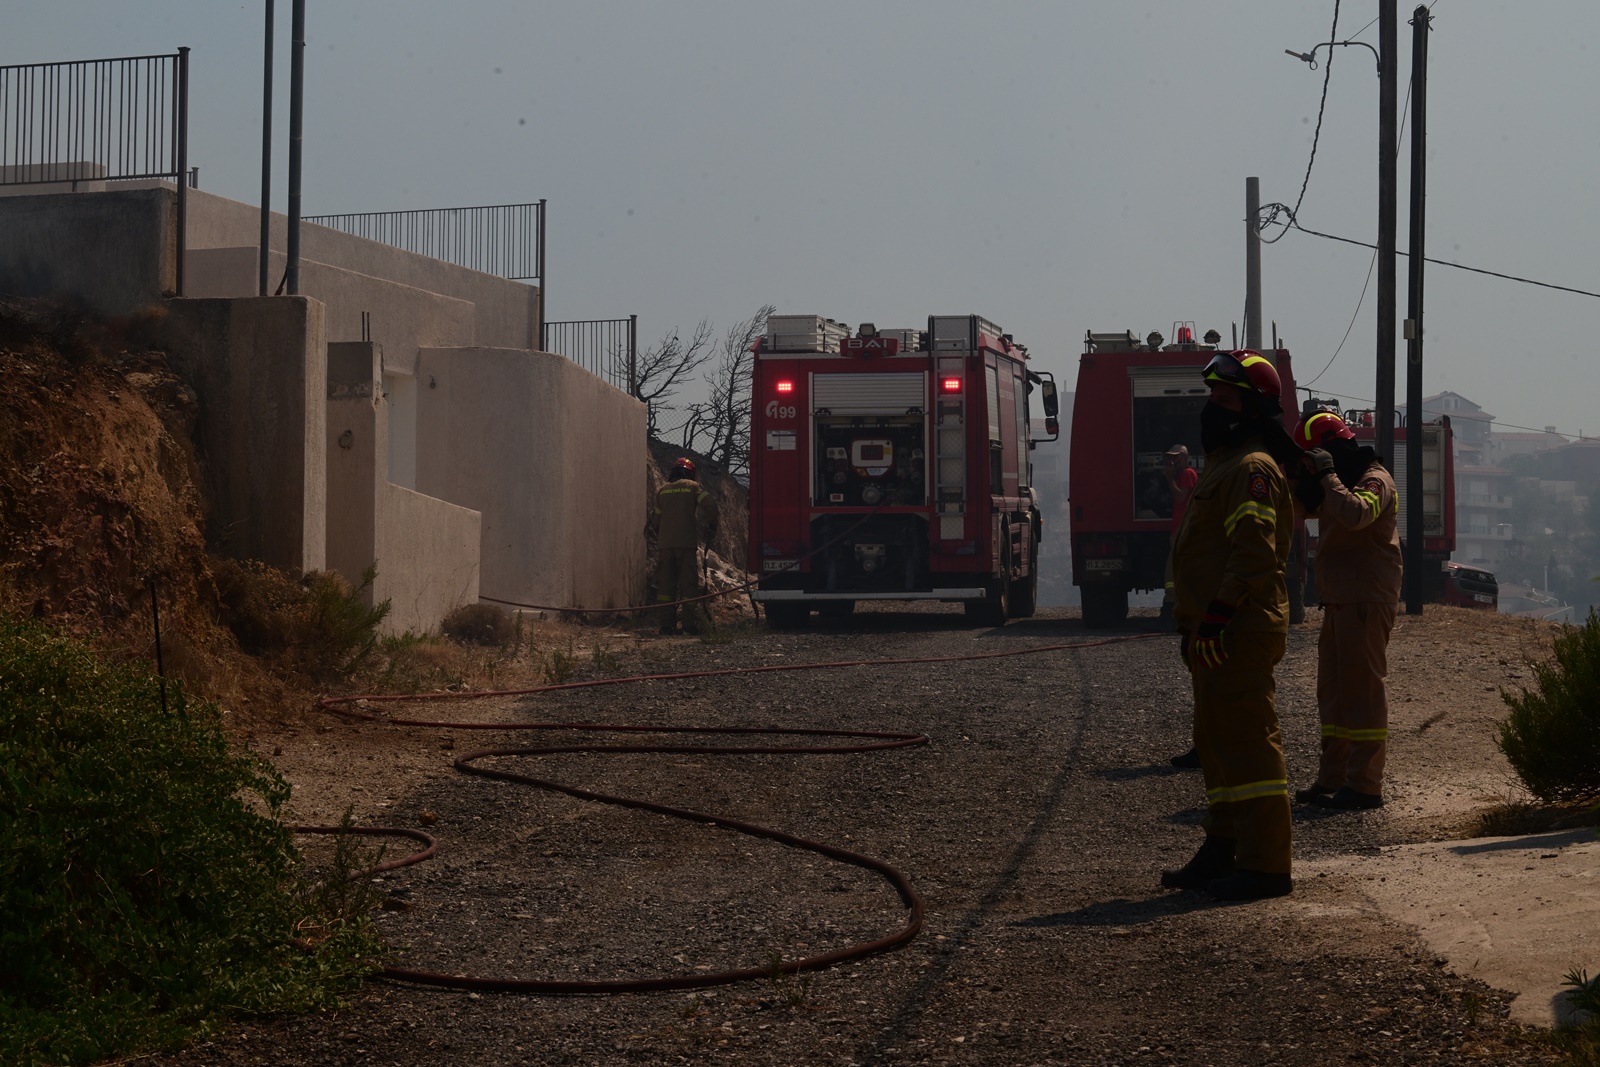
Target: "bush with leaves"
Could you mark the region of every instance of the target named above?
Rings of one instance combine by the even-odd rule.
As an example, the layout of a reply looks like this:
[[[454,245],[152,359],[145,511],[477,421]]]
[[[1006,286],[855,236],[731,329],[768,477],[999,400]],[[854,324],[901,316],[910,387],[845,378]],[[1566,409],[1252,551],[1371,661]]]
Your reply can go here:
[[[297,855],[290,832],[276,817],[290,789],[269,763],[229,749],[214,705],[190,705],[170,682],[163,713],[158,679],[138,667],[105,664],[83,646],[33,623],[0,622],[0,866],[0,1063],[83,1063],[177,1043],[231,1014],[302,1010],[332,1004],[366,972],[377,941],[363,917],[332,922],[292,892]],[[322,940],[309,948],[294,941],[297,929],[317,929]]]
[[[364,602],[377,574],[375,563],[363,571],[361,584],[353,587],[334,572],[314,572],[297,581],[285,572],[258,561],[219,560],[214,567],[223,620],[235,634],[243,650],[323,679],[355,671],[376,649],[380,641],[379,627],[392,608],[389,599],[370,605]]]
[[[1499,724],[1497,743],[1520,779],[1535,796],[1546,802],[1576,801],[1600,795],[1600,619],[1592,609],[1583,626],[1565,628],[1553,643],[1553,660],[1534,666],[1534,687],[1515,694],[1501,692],[1512,713]]]

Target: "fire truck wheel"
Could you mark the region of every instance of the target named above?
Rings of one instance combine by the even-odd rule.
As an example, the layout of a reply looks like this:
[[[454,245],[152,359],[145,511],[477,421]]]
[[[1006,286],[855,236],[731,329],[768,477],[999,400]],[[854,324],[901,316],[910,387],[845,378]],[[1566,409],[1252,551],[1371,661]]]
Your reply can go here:
[[[1035,614],[1037,599],[1038,576],[1036,569],[1031,569],[1028,575],[1011,583],[1008,594],[1009,613],[1012,618],[1028,618]]]
[[[765,608],[768,626],[773,629],[794,629],[804,624],[809,614],[809,608],[806,604],[800,603],[778,601],[766,603]]]
[[[1086,584],[1081,587],[1082,615],[1086,627],[1097,628],[1117,627],[1126,620],[1128,609],[1128,593],[1126,589],[1105,584]]]

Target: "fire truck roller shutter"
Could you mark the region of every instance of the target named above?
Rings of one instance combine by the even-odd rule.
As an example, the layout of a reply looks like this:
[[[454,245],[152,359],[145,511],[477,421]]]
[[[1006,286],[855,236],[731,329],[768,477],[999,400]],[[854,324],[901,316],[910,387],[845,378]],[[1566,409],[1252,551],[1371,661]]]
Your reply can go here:
[[[924,371],[906,372],[834,374],[820,373],[813,375],[813,409],[826,409],[835,416],[854,415],[903,415],[912,409],[923,410],[927,404],[927,377]]]

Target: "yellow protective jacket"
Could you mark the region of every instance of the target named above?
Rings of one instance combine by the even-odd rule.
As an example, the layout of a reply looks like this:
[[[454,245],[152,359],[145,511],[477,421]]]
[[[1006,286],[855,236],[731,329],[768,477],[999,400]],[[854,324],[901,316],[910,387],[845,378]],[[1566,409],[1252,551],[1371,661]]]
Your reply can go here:
[[[1175,588],[1174,619],[1183,631],[1193,633],[1214,598],[1235,607],[1229,631],[1288,631],[1288,605],[1285,571],[1293,530],[1293,508],[1285,476],[1257,439],[1210,452],[1175,539],[1172,558]]]
[[[1402,557],[1398,527],[1398,493],[1392,477],[1381,463],[1373,462],[1352,491],[1334,474],[1325,475],[1321,481],[1324,492],[1323,502],[1313,514],[1318,520],[1318,542],[1315,562],[1318,599],[1327,604],[1366,603],[1398,603],[1402,580]]]
[[[656,530],[658,547],[664,549],[698,548],[701,528],[708,529],[716,523],[717,510],[714,499],[695,481],[688,477],[664,484],[657,492],[655,507],[652,514],[652,523]]]

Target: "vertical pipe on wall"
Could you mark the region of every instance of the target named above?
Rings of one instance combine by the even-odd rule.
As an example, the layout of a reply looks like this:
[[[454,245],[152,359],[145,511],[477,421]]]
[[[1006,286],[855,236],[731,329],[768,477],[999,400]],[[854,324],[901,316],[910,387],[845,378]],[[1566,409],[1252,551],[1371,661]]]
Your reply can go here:
[[[268,295],[270,283],[271,178],[273,64],[274,33],[275,27],[274,0],[265,0],[265,12],[261,180],[258,295]]]
[[[305,30],[305,0],[293,0],[292,21],[289,165],[288,191],[287,290],[292,296],[299,293],[302,146],[303,120],[303,89]]]

